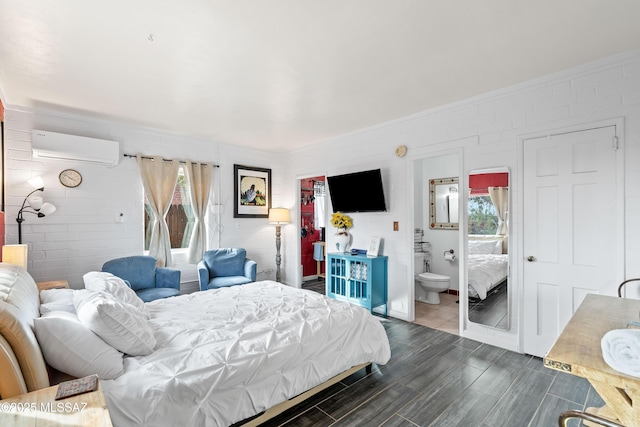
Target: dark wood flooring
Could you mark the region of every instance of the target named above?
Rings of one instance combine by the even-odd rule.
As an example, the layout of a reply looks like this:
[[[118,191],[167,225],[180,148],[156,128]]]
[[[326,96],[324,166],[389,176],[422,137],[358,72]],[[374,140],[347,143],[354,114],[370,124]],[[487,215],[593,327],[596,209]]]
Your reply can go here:
[[[316,279],[318,280],[313,280],[304,282],[302,286],[303,289],[311,290],[322,294],[325,294],[325,280],[323,279]]]
[[[468,316],[470,321],[489,326],[504,329],[508,328],[508,312],[507,283],[506,281],[490,291],[485,300],[475,299],[477,300],[470,299],[468,303]]]
[[[568,409],[584,409],[589,406],[600,406],[604,403],[586,380],[543,367],[541,359],[509,351],[416,324],[395,319],[380,317],[387,332],[392,352],[391,360],[384,366],[374,365],[370,374],[362,370],[263,425],[267,426],[375,426],[398,427],[425,426],[477,426],[484,427],[557,426],[557,415]],[[571,420],[569,426],[579,426],[578,420]]]

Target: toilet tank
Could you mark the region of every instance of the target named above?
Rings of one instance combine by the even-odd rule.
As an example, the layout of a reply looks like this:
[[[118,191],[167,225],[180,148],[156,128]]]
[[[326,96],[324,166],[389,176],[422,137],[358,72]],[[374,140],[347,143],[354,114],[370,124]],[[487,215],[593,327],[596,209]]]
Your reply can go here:
[[[425,272],[425,253],[415,252],[414,255],[414,275],[417,275],[421,273]]]

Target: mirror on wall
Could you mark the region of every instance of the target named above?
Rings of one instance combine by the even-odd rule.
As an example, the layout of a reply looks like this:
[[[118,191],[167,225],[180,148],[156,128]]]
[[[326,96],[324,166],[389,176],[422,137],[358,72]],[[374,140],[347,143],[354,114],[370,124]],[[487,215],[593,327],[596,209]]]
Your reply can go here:
[[[429,195],[430,229],[459,229],[458,196],[458,177],[452,178],[431,179],[429,182]]]
[[[507,168],[482,169],[469,172],[469,194],[467,206],[468,234],[467,263],[468,293],[468,321],[499,329],[509,329],[509,211],[509,172]]]

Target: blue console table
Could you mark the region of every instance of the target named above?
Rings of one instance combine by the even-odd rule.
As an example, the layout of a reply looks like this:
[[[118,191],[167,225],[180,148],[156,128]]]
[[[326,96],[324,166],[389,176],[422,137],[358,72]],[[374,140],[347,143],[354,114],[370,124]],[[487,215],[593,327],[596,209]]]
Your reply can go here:
[[[371,312],[373,308],[384,306],[384,316],[387,316],[387,284],[388,256],[368,257],[364,255],[353,255],[341,253],[328,253],[327,257],[326,272],[326,295],[332,298],[345,301],[365,307]]]

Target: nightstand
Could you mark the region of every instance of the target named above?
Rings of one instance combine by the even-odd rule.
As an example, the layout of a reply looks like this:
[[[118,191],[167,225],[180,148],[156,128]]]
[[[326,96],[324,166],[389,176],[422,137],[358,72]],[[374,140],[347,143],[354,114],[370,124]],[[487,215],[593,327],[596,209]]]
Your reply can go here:
[[[69,288],[69,286],[67,280],[55,280],[51,281],[36,282],[39,291],[51,289],[54,289]]]
[[[0,401],[0,425],[20,427],[25,426],[35,426],[40,427],[66,425],[73,426],[112,427],[110,415],[102,392],[99,387],[97,391],[82,394],[59,400],[54,400],[58,386],[57,385]]]

